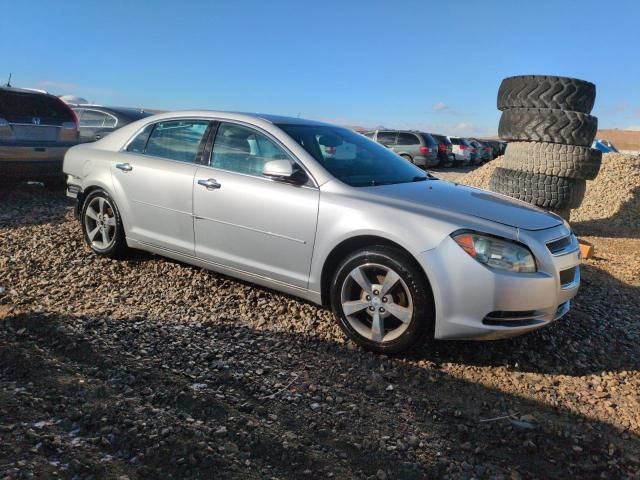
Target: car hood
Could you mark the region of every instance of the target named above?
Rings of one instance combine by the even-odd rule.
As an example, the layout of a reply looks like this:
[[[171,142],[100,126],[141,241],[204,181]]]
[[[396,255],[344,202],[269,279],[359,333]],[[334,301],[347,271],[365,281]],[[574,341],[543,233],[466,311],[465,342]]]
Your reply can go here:
[[[555,227],[563,223],[560,218],[543,210],[518,200],[484,190],[434,179],[425,181],[363,188],[370,194],[377,197],[382,197],[410,203],[413,207],[424,207],[463,214],[526,230],[540,230]],[[379,198],[381,202],[385,203],[383,198]]]

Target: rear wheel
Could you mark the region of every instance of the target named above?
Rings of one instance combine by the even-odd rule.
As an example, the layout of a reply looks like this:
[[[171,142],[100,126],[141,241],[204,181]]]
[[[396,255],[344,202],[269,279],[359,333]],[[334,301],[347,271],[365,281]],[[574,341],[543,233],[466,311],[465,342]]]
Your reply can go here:
[[[406,154],[404,154],[400,155],[400,156],[405,159],[411,163],[414,163],[412,157]]]
[[[102,190],[94,190],[88,194],[83,204],[81,219],[85,241],[96,254],[113,258],[121,258],[127,252],[127,248],[124,229],[120,215],[115,202],[108,193]]]
[[[331,302],[333,311],[341,327],[348,337],[365,349],[380,353],[396,353],[410,348],[424,339],[427,334],[433,335],[434,313],[433,308],[432,293],[423,273],[411,258],[400,249],[384,246],[376,246],[356,251],[343,261],[337,270],[331,285]]]

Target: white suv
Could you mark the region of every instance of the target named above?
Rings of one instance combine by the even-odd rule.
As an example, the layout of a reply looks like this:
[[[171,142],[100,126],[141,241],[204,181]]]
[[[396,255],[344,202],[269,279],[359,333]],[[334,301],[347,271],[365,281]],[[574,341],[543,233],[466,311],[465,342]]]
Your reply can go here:
[[[458,137],[449,137],[452,144],[452,151],[454,155],[456,164],[461,164],[466,165],[471,162],[472,147],[466,139]]]

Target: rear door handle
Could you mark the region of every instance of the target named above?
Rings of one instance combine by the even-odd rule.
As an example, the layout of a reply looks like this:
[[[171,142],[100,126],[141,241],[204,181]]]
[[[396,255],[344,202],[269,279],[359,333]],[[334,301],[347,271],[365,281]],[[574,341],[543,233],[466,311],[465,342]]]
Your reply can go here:
[[[197,183],[202,186],[203,186],[209,190],[220,189],[222,184],[218,183],[215,179],[199,179]]]
[[[124,172],[128,172],[132,170],[134,168],[128,163],[119,163],[115,165],[116,168],[121,170]]]

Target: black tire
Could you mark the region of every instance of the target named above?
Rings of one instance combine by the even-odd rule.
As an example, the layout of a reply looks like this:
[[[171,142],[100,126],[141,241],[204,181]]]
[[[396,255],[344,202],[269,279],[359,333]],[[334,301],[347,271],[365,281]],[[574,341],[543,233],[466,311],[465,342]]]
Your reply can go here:
[[[367,350],[379,353],[392,354],[405,351],[421,343],[433,338],[435,315],[432,292],[424,273],[411,256],[398,248],[387,246],[373,246],[352,252],[338,267],[332,279],[330,290],[330,296],[332,309],[341,328],[350,339]],[[413,310],[412,317],[403,333],[393,340],[382,342],[377,342],[365,337],[353,327],[344,312],[341,299],[343,285],[354,269],[367,264],[377,264],[395,270],[409,291],[412,299]]]
[[[409,162],[413,164],[414,164],[413,160],[411,156],[407,154],[401,154],[400,156]]]
[[[506,169],[570,178],[575,178],[587,180],[593,180],[597,175],[601,166],[602,156],[602,151],[586,147],[539,142],[512,142],[508,146],[502,166]]]
[[[509,77],[503,80],[500,86],[497,99],[497,106],[500,111],[512,108],[548,108],[574,111],[589,114],[594,106],[596,94],[596,86],[592,83],[574,78],[550,76],[529,75]]]
[[[512,108],[502,113],[499,125],[499,136],[503,139],[511,141],[532,141],[584,146],[590,146],[595,138],[598,123],[596,117],[584,113],[544,108]]]
[[[83,201],[80,218],[81,225],[85,241],[94,253],[111,258],[118,259],[125,257],[128,252],[124,228],[120,213],[115,202],[107,192],[101,189],[97,189],[90,192]],[[100,197],[108,203],[108,208],[105,208],[105,213],[109,216],[114,219],[115,224],[109,228],[111,241],[101,247],[97,243],[90,238],[89,228],[89,224],[93,221],[87,213],[90,207],[95,201],[99,201]],[[100,231],[95,235],[102,235]]]
[[[586,189],[586,180],[568,178],[518,171],[509,170],[498,166],[492,173],[489,186],[491,190],[529,203],[546,209],[570,209],[577,208],[581,203],[584,197]]]

